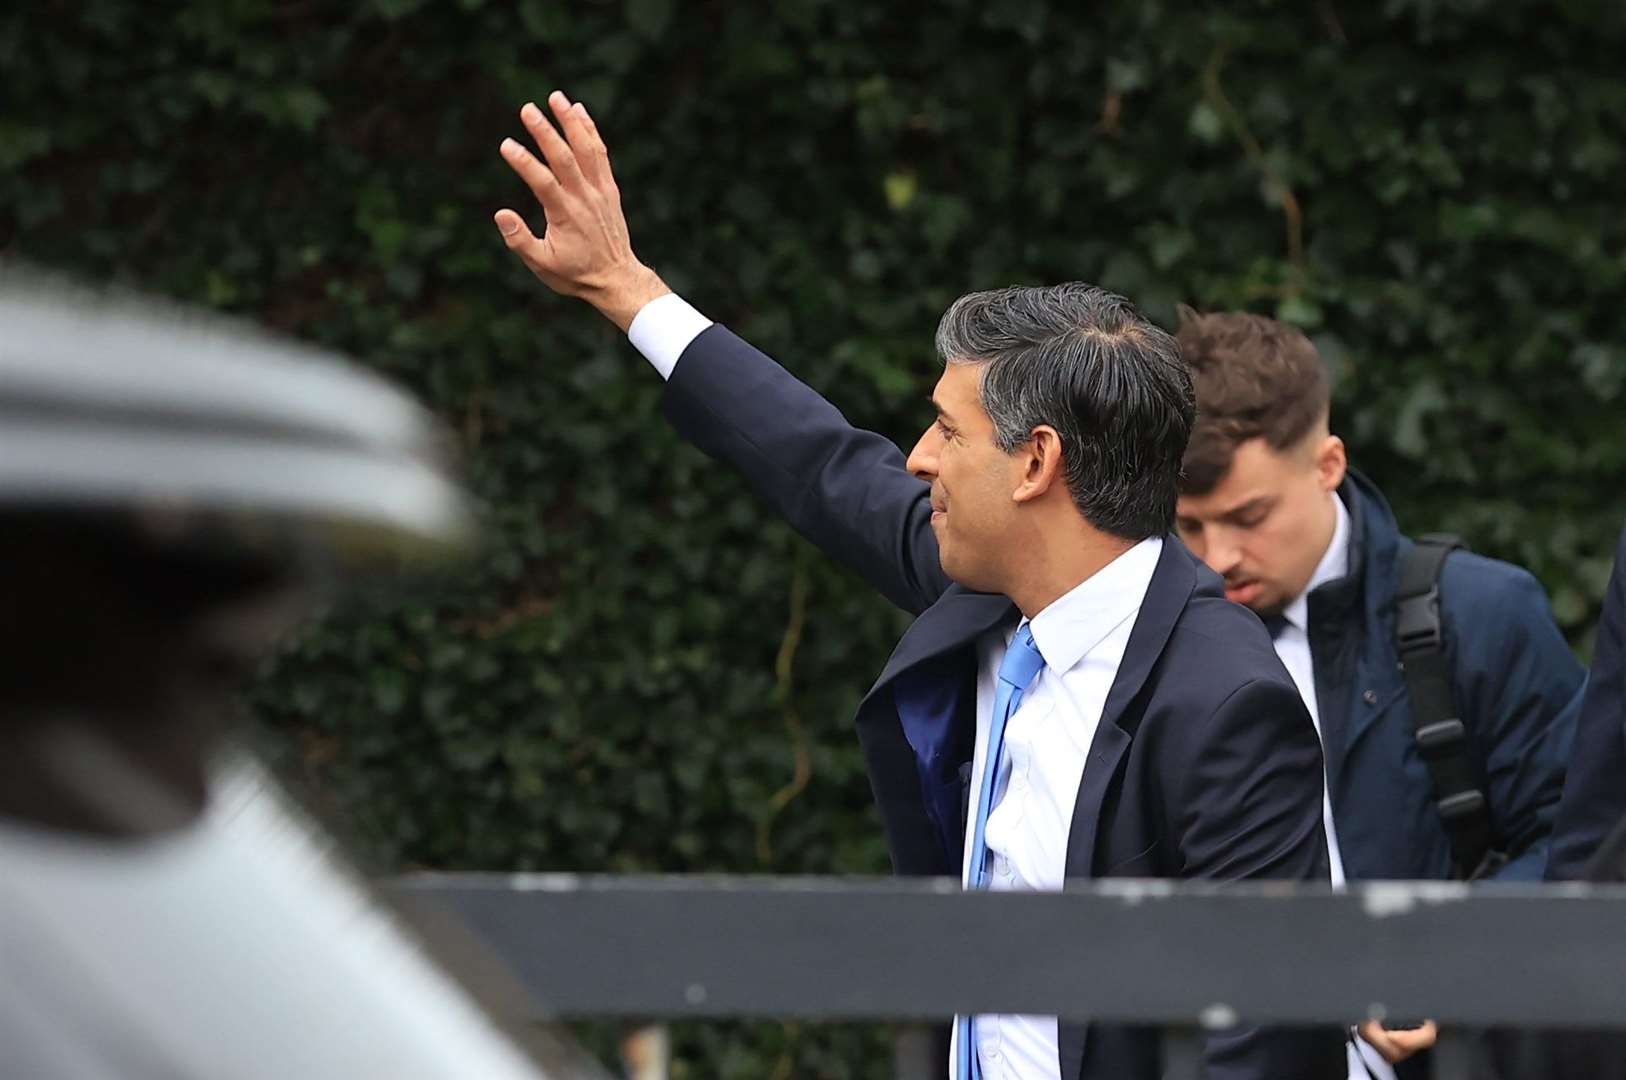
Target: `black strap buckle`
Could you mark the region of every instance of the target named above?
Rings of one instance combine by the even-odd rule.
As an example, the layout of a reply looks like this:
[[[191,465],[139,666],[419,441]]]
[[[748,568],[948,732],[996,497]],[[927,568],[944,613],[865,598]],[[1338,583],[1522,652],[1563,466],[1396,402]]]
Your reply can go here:
[[[1441,817],[1448,822],[1460,820],[1485,811],[1487,807],[1485,796],[1478,789],[1456,793],[1439,800],[1436,805]]]
[[[1440,593],[1436,583],[1425,592],[1397,597],[1396,626],[1397,644],[1402,657],[1426,649],[1441,649],[1443,640],[1439,605]]]
[[[1426,757],[1432,756],[1452,751],[1460,745],[1466,737],[1466,727],[1460,719],[1452,718],[1424,725],[1416,729],[1415,739],[1421,753]]]

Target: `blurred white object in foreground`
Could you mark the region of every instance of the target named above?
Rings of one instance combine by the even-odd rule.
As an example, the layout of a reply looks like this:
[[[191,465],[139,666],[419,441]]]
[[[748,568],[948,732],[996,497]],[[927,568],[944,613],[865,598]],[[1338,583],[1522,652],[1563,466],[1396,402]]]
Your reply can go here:
[[[97,1077],[301,1080],[376,1078],[533,1078],[541,1075],[325,854],[324,845],[265,783],[255,766],[238,764],[221,779],[209,810],[190,828],[153,838],[130,840],[89,839],[0,819],[0,1076],[32,1079]]]

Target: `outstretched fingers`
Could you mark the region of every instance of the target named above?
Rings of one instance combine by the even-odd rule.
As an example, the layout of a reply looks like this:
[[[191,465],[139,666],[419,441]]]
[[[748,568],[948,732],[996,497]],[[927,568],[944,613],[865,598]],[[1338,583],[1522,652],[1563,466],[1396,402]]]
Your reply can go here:
[[[525,182],[542,206],[547,220],[552,224],[565,218],[565,193],[555,174],[520,143],[510,137],[504,140],[499,149],[504,159],[518,176]]]
[[[534,103],[527,103],[520,111],[521,120],[541,151],[548,167],[565,190],[573,194],[581,194],[586,186],[586,179],[574,152],[565,139]],[[548,100],[556,113],[568,112],[569,104],[561,92],[555,90]]]
[[[569,104],[561,94],[550,97],[550,104],[587,182],[598,191],[607,193],[614,188],[606,149],[583,103],[579,102]]]
[[[547,228],[534,236],[519,213],[504,207],[493,218],[507,245],[549,287],[562,294],[586,297],[624,330],[641,304],[666,288],[633,254],[618,192],[610,168],[607,151],[586,108],[556,91],[548,97],[552,119],[530,102],[520,110],[520,118],[541,154],[536,154],[513,139],[503,141],[500,155],[528,186],[544,210]]]

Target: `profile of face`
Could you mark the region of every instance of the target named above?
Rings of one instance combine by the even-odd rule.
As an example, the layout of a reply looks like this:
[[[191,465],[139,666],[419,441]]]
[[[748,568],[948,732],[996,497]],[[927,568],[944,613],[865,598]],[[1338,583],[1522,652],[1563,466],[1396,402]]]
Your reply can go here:
[[[907,459],[908,470],[931,484],[931,525],[938,542],[941,564],[948,577],[968,588],[981,591],[1003,591],[1004,569],[1020,539],[1015,516],[1025,495],[1024,484],[1031,456],[1003,451],[996,445],[994,424],[980,402],[980,365],[952,362],[946,366],[931,395],[938,416],[920,438]]]
[[[1179,495],[1175,527],[1188,548],[1225,579],[1226,596],[1264,615],[1278,613],[1303,592],[1331,540],[1336,520],[1332,499],[1347,470],[1343,441],[1320,429],[1297,444],[1276,451],[1260,436],[1237,445],[1230,467],[1211,491],[1200,495]]]

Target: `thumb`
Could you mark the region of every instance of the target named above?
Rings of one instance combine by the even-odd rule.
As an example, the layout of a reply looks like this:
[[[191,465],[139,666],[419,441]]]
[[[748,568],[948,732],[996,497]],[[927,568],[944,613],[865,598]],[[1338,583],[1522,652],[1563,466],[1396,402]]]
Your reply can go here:
[[[522,259],[533,272],[542,273],[544,269],[539,265],[544,245],[531,231],[521,216],[511,209],[503,208],[494,213],[494,221],[508,248]]]
[[[497,211],[494,216],[494,220],[499,230],[511,246],[523,239],[522,233],[528,235],[529,231],[520,215],[509,209],[504,208]]]
[[[572,292],[564,280],[550,270],[542,257],[545,252],[545,244],[531,233],[522,216],[510,209],[504,208],[494,213],[494,221],[508,248],[516,254],[528,269],[553,291],[568,295]]]

